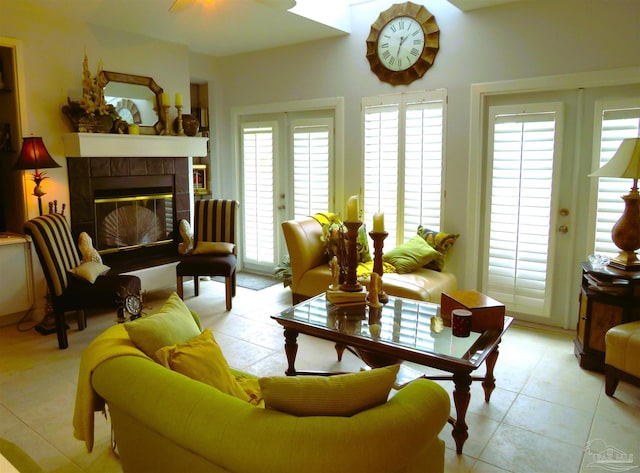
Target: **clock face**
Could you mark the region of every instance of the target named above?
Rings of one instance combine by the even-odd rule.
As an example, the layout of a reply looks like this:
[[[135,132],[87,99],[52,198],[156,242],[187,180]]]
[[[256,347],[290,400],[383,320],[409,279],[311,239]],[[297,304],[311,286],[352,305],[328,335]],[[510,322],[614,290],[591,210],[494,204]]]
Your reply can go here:
[[[118,115],[125,121],[129,124],[133,124],[134,122],[134,118],[132,113],[129,109],[125,107],[126,108],[121,108],[117,110]]]
[[[141,301],[139,297],[135,295],[128,295],[125,297],[124,304],[125,309],[132,317],[136,317],[141,314],[142,309],[142,305]]]
[[[423,30],[419,22],[410,17],[397,17],[389,21],[382,29],[378,38],[377,53],[379,59],[383,66],[392,71],[402,71],[407,69],[414,65],[420,57],[424,48],[425,42]]]
[[[381,12],[372,26],[366,41],[366,57],[370,64],[371,70],[379,79],[392,85],[406,85],[422,77],[433,64],[439,48],[439,29],[433,15],[423,6],[409,2],[395,4]]]

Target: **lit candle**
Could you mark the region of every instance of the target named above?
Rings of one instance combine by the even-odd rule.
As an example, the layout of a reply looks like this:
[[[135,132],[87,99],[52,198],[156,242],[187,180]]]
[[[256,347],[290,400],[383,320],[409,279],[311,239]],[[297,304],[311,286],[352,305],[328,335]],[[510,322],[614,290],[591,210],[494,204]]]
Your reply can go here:
[[[382,233],[385,231],[384,226],[384,213],[375,213],[373,216],[373,232],[378,233]]]
[[[346,220],[350,222],[354,222],[358,221],[359,211],[359,204],[357,195],[352,195],[347,201],[347,218]]]
[[[162,106],[166,106],[166,107],[170,106],[169,97],[168,93],[163,92],[161,95],[161,100]]]
[[[178,107],[182,107],[183,104],[182,95],[183,94],[177,93],[175,95],[175,106]]]

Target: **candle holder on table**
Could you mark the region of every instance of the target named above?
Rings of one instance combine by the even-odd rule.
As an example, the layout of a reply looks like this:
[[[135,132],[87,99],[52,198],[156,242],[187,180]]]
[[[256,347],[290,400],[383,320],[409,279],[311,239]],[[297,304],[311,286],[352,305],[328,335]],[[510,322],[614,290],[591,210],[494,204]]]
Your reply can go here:
[[[359,227],[363,224],[359,221],[345,221],[344,224],[347,228],[348,243],[347,258],[347,267],[345,281],[340,286],[340,290],[348,292],[356,292],[361,291],[363,287],[357,280],[357,268],[358,264],[357,251],[357,236]]]
[[[374,247],[373,272],[377,273],[381,279],[384,271],[383,268],[383,262],[382,260],[384,241],[388,235],[388,232],[377,232],[371,231],[368,235],[372,238]],[[379,293],[379,298],[378,298],[381,303],[385,304],[389,301],[389,297],[382,288]]]

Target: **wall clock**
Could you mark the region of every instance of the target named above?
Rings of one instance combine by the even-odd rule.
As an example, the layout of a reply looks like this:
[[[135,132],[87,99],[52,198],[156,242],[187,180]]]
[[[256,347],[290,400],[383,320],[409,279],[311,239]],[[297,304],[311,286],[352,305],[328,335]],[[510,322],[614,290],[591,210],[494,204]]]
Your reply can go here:
[[[129,124],[140,124],[142,121],[140,112],[136,104],[132,101],[128,99],[121,99],[116,106],[116,111],[121,118]]]
[[[370,33],[366,41],[367,49],[366,56],[370,64],[370,69],[383,81],[394,85],[406,85],[423,76],[428,69],[432,66],[439,48],[439,30],[434,17],[425,7],[411,2],[406,2],[401,4],[395,4],[381,13],[371,27]]]

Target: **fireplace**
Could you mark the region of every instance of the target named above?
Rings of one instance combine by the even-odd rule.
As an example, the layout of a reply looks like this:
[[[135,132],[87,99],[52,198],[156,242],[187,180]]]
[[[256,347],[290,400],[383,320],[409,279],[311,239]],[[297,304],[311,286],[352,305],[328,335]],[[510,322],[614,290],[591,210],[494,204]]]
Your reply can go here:
[[[142,247],[170,244],[173,239],[173,189],[169,187],[154,187],[142,189],[114,189],[110,191],[96,192],[94,202],[96,227],[95,232],[96,238],[94,245],[100,254],[106,254],[119,251],[136,249]]]
[[[205,155],[207,139],[186,137],[71,133],[64,136],[69,183],[71,228],[75,238],[83,231],[90,235],[104,262],[118,272],[125,272],[164,265],[178,260],[177,246],[179,242],[178,222],[182,219],[190,220],[190,209],[193,201],[188,157]]]

